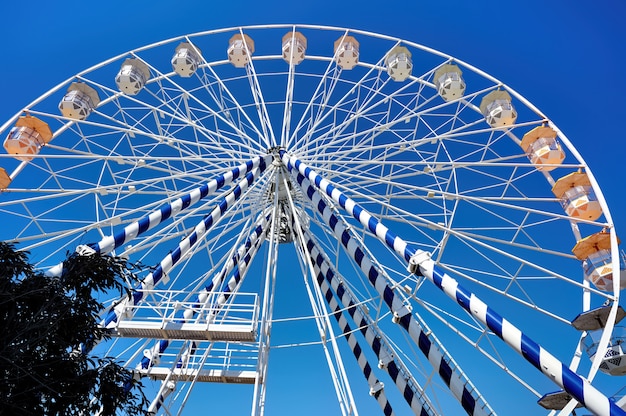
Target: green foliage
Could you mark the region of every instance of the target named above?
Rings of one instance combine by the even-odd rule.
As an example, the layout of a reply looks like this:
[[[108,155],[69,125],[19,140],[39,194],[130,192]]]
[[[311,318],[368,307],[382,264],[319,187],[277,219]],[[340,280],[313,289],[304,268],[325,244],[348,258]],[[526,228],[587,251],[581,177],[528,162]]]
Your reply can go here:
[[[95,297],[100,293],[115,291],[125,294],[125,278],[135,279],[132,267],[120,258],[95,255],[87,256],[71,255],[64,263],[64,274],[60,277],[49,277],[35,270],[27,261],[27,253],[16,251],[12,245],[0,242],[0,338],[0,414],[15,415],[79,415],[92,414],[101,409],[103,415],[114,415],[118,411],[130,414],[143,414],[147,403],[131,371],[124,368],[112,358],[97,358],[76,350],[85,341],[107,338],[107,332],[98,326],[97,317],[103,306]]]

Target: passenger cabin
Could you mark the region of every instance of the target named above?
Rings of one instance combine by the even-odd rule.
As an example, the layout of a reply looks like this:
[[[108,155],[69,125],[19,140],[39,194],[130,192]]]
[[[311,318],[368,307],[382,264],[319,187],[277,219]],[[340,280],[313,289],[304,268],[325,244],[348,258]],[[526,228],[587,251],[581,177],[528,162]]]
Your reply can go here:
[[[307,46],[307,38],[299,32],[289,32],[284,35],[282,39],[282,55],[284,60],[288,63],[292,63],[296,65],[300,64],[304,59]]]
[[[483,97],[480,105],[480,109],[486,120],[489,125],[494,128],[505,128],[514,124],[518,115],[512,103],[511,95],[506,91],[500,90],[494,90]]]
[[[388,54],[385,61],[389,76],[395,81],[401,82],[406,80],[411,75],[413,66],[410,52],[406,47],[400,46],[395,46]]]
[[[359,60],[359,42],[352,36],[345,35],[341,37],[334,42],[334,47],[335,61],[339,67],[345,70],[353,69],[357,64]]]
[[[195,73],[201,62],[201,52],[198,48],[191,44],[186,42],[182,42],[176,47],[174,56],[171,61],[173,69],[176,73],[182,77],[190,77]]]
[[[47,123],[33,116],[26,115],[19,118],[14,126],[10,131],[4,143],[4,147],[8,153],[14,155],[15,158],[22,161],[28,161],[32,160],[32,156],[38,154],[41,147],[52,140],[53,135]]]
[[[587,174],[582,172],[575,172],[558,179],[552,189],[555,196],[560,199],[562,205],[567,215],[574,218],[593,221],[597,220],[602,214],[602,210],[599,202],[596,197]]]
[[[621,376],[626,375],[626,327],[619,325],[615,325],[612,336],[609,342],[609,346],[600,364],[599,369],[604,373],[615,376]],[[594,360],[596,354],[599,346],[602,331],[589,331],[583,339],[583,344],[586,351],[591,360]]]
[[[250,62],[251,56],[255,50],[254,41],[247,34],[234,34],[229,41],[229,46],[227,50],[228,59],[236,68],[243,68]]]
[[[139,59],[133,58],[128,58],[123,63],[115,79],[117,85],[120,91],[128,95],[134,95],[138,94],[150,78],[150,72],[148,67],[144,62]]]
[[[2,190],[7,189],[12,181],[12,180],[9,175],[6,171],[5,169],[0,167],[0,190]]]
[[[434,81],[439,95],[446,101],[451,101],[461,97],[465,94],[466,85],[462,77],[462,71],[457,65],[451,64],[444,64],[434,72]]]
[[[572,251],[577,258],[583,262],[584,278],[600,290],[609,292],[613,292],[613,267],[611,253],[610,233],[602,231],[591,235],[578,241]],[[619,289],[626,287],[626,264],[623,253],[620,254],[620,266],[619,276],[620,282]]]
[[[557,168],[564,161],[565,154],[557,140],[557,135],[556,131],[549,127],[545,126],[539,126],[526,133],[523,137],[520,145],[533,165],[540,171],[551,171]]]
[[[67,92],[59,104],[59,108],[63,116],[69,118],[77,120],[83,120],[87,118],[100,102],[99,96],[95,89],[82,82],[73,82],[68,88]]]

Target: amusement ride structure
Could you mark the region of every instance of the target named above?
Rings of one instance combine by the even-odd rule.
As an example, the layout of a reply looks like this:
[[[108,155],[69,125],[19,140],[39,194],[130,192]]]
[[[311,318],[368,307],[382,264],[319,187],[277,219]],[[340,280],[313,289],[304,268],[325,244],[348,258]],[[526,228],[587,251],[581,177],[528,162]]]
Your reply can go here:
[[[90,352],[119,358],[142,379],[154,414],[178,414],[199,405],[213,406],[219,397],[256,415],[274,414],[272,400],[301,388],[311,407],[320,399],[313,373],[320,373],[319,362],[328,363],[320,378],[338,401],[334,411],[343,415],[391,414],[515,414],[509,406],[529,402],[534,414],[569,414],[578,406],[598,415],[625,414],[626,402],[615,381],[626,372],[620,291],[626,284],[626,276],[611,215],[594,176],[573,145],[549,118],[509,86],[467,63],[414,42],[359,30],[309,25],[274,25],[229,28],[185,35],[129,51],[79,73],[41,96],[0,127],[6,152],[0,156],[0,211],[4,224],[0,238],[34,254],[38,266],[52,276],[61,272],[66,252],[120,256],[148,266],[129,297],[106,299],[100,319],[113,338],[95,344]]]

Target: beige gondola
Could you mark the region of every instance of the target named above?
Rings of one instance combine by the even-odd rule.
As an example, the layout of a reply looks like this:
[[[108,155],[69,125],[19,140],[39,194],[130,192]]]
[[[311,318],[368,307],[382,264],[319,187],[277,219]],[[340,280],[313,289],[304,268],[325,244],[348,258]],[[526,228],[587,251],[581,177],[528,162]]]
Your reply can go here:
[[[578,241],[572,251],[577,258],[583,261],[584,278],[600,290],[611,292],[613,291],[613,266],[611,254],[611,246],[610,233],[603,231],[598,233],[593,234]],[[620,260],[620,289],[626,287],[626,267]]]
[[[7,189],[12,181],[12,180],[9,175],[6,171],[5,169],[0,167],[0,190],[2,190]]]
[[[52,140],[53,136],[48,124],[37,118],[29,115],[26,115],[19,118],[5,140],[4,147],[7,153],[15,155],[15,158],[22,161],[28,161],[32,160],[32,156],[38,154],[41,147]]]
[[[451,64],[445,64],[437,69],[434,74],[434,82],[437,88],[439,95],[446,101],[451,101],[461,97],[465,94],[466,85],[462,77],[462,71],[457,65]]]
[[[494,90],[484,96],[481,101],[480,108],[481,112],[490,126],[494,128],[505,128],[514,124],[518,115],[512,103],[511,95],[506,91],[502,90]]]
[[[574,172],[559,179],[552,188],[554,195],[561,200],[561,203],[567,215],[578,219],[596,221],[602,214],[602,209],[592,188],[591,183],[586,173],[582,172]]]
[[[305,54],[307,46],[307,38],[299,32],[287,32],[282,39],[282,55],[284,60],[288,63],[292,63],[296,65],[300,64],[305,58]]]
[[[201,52],[197,47],[187,42],[182,42],[176,47],[174,56],[172,58],[171,63],[174,71],[182,77],[191,77],[200,65],[202,59],[200,54]]]
[[[413,66],[411,58],[412,56],[410,51],[405,46],[396,46],[388,53],[385,60],[387,71],[390,77],[395,81],[401,82],[406,80],[411,75]]]
[[[251,56],[255,50],[254,40],[249,36],[245,34],[234,34],[229,40],[229,45],[227,52],[228,59],[236,68],[243,68],[250,62]]]
[[[345,70],[353,69],[359,61],[359,42],[354,37],[345,35],[341,37],[334,42],[334,48],[335,60],[338,66]]]
[[[82,82],[74,82],[69,86],[65,95],[59,104],[59,109],[64,117],[79,120],[83,120],[87,118],[100,102],[100,99],[95,89]]]
[[[117,85],[120,91],[128,95],[136,95],[142,90],[146,83],[150,78],[150,72],[148,67],[142,60],[135,58],[128,58],[123,63],[115,79]]]
[[[523,137],[520,145],[532,163],[541,171],[551,171],[557,168],[564,161],[565,154],[561,146],[557,140],[557,134],[555,130],[546,126],[539,126],[526,133]]]

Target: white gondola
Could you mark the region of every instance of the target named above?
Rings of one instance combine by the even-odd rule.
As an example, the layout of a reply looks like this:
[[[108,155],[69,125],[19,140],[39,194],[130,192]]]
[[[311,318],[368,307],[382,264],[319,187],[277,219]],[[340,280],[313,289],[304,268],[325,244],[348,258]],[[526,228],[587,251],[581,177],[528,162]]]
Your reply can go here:
[[[346,70],[353,69],[359,61],[359,42],[354,37],[345,35],[341,37],[334,42],[334,48],[335,60],[338,66]]]
[[[615,376],[619,376],[626,375],[626,327],[622,326],[616,326],[609,342],[609,346],[600,364],[599,369],[603,372]],[[593,360],[597,352],[599,345],[602,331],[590,331],[583,340],[584,347],[591,360]]]
[[[198,48],[191,44],[186,42],[182,42],[177,47],[174,55],[171,61],[172,66],[175,72],[182,77],[190,77],[194,74],[201,62],[201,52]]]
[[[229,46],[227,50],[228,59],[236,68],[243,68],[250,62],[250,58],[255,49],[254,42],[247,34],[236,34],[229,39]]]
[[[595,221],[602,215],[602,209],[598,200],[594,192],[587,174],[582,172],[575,172],[559,179],[553,187],[552,191],[556,197],[560,199],[562,205],[567,215],[579,219]]]
[[[120,91],[128,95],[135,95],[141,91],[150,77],[150,72],[148,66],[141,60],[134,58],[128,58],[123,63],[115,79],[117,85]]]
[[[287,32],[282,39],[282,55],[284,60],[288,63],[292,62],[295,66],[299,64],[304,60],[307,46],[307,38],[299,32]]]
[[[466,86],[465,82],[462,77],[462,71],[457,65],[451,64],[444,64],[434,72],[434,80],[439,94],[445,101],[449,101],[457,99],[463,96],[465,92]]]
[[[594,284],[598,289],[609,292],[613,292],[613,269],[611,256],[611,252],[608,250],[602,250],[589,255],[583,264],[585,278]],[[624,289],[626,286],[626,267],[623,254],[620,257],[620,289]]]
[[[388,54],[385,61],[389,76],[395,81],[405,81],[411,74],[413,66],[410,52],[406,47],[398,46],[392,49]]]
[[[489,125],[494,128],[505,128],[514,124],[518,115],[512,103],[511,95],[506,91],[500,90],[495,90],[486,95],[482,100],[480,105],[480,109],[486,120]]]
[[[23,116],[18,119],[15,125],[10,131],[4,143],[4,147],[7,153],[15,155],[15,158],[22,161],[28,161],[32,160],[32,156],[38,154],[41,147],[50,141],[53,135],[48,125],[35,117],[29,116]]]
[[[85,120],[97,106],[100,102],[98,94],[93,88],[86,84],[81,82],[76,82],[69,85],[67,92],[59,104],[59,109],[64,117],[80,120]]]
[[[551,171],[557,168],[562,163],[565,158],[565,154],[561,146],[557,140],[557,134],[555,130],[546,126],[539,126],[526,133],[523,137],[520,145],[525,152],[531,162],[541,171]]]

